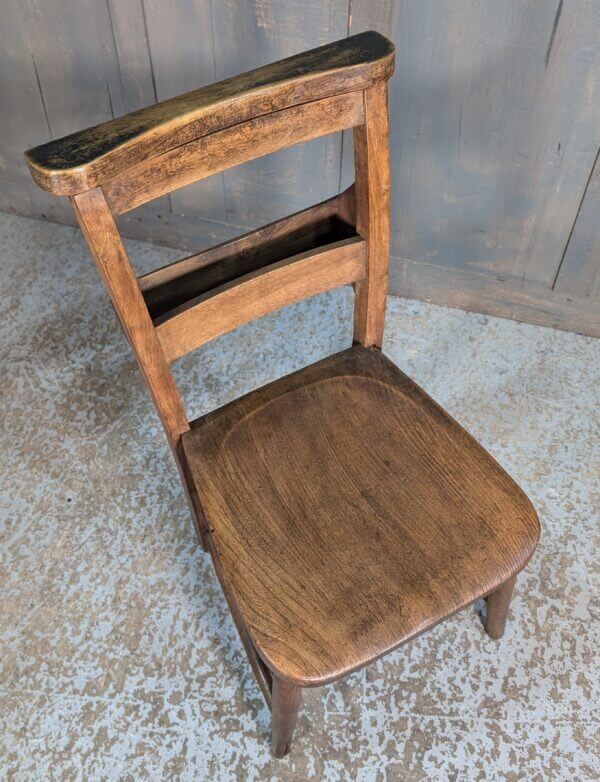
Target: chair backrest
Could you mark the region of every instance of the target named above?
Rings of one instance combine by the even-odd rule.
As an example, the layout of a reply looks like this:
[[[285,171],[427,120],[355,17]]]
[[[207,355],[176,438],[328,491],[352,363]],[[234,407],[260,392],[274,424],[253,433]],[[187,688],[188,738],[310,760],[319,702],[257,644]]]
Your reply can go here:
[[[141,110],[27,151],[25,156],[35,182],[56,195],[68,195],[126,335],[133,348],[160,415],[171,446],[177,455],[181,435],[190,426],[168,364],[209,340],[267,312],[339,285],[355,283],[354,340],[367,346],[382,346],[389,249],[389,164],[387,110],[387,81],[393,72],[394,46],[378,33],[368,32],[306,52]],[[355,184],[341,195],[233,240],[136,278],[116,225],[114,217],[162,195],[227,168],[282,148],[345,128],[354,128]]]

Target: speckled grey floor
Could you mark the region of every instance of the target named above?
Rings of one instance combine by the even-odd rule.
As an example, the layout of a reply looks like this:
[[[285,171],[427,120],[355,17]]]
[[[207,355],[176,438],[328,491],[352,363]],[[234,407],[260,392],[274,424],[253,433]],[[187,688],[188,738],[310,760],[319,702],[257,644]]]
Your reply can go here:
[[[272,759],[268,747],[269,720],[207,558],[198,548],[176,472],[149,397],[79,234],[74,229],[0,214],[1,326],[1,610],[0,779],[28,780],[587,780],[598,779],[598,609],[598,576],[600,340],[399,299],[390,299],[385,351],[488,447],[528,493],[539,511],[543,529],[540,549],[520,579],[505,639],[494,643],[484,635],[475,610],[467,610],[418,640],[334,686],[308,691],[292,752],[283,762]],[[351,293],[343,289],[275,314],[223,338],[179,362],[176,376],[194,417],[238,395],[349,344]],[[138,268],[148,268],[177,253],[133,243]]]

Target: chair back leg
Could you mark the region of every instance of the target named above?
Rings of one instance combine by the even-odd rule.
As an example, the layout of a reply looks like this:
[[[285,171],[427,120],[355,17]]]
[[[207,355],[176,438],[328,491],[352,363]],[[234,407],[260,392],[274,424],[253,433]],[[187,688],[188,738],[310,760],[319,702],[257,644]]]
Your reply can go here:
[[[487,597],[487,616],[486,631],[489,637],[495,640],[499,639],[503,636],[506,624],[509,608],[514,587],[516,580],[515,576],[505,582],[497,589]]]
[[[298,686],[290,684],[273,675],[271,699],[272,738],[271,743],[272,751],[275,757],[282,758],[289,752],[301,701],[302,689]]]

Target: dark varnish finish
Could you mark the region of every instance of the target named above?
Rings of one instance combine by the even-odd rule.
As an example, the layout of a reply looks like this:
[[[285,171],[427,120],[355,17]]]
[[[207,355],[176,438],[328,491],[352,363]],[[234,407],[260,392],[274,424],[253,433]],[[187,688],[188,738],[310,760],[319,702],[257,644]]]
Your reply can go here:
[[[272,751],[278,758],[289,752],[303,689],[342,677],[402,644],[479,598],[488,597],[487,632],[494,639],[503,634],[515,578],[534,551],[540,533],[536,513],[522,491],[473,438],[381,353],[388,277],[390,195],[387,84],[393,68],[393,46],[379,34],[365,33],[165,102],[30,151],[26,156],[37,183],[56,194],[67,193],[124,331],[147,382],[173,452],[203,548],[209,552],[251,666],[272,713]],[[340,195],[226,243],[136,278],[115,222],[115,215],[227,166],[342,128],[354,130],[355,184]],[[354,346],[189,423],[169,363],[209,340],[253,318],[331,287],[352,283],[355,291]]]

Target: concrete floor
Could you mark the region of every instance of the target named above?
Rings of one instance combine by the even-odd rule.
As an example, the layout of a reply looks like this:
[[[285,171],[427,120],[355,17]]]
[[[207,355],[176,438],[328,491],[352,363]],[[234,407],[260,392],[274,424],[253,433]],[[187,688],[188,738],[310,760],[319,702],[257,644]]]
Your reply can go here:
[[[525,489],[538,509],[543,529],[539,551],[520,578],[505,639],[493,643],[484,634],[474,609],[468,609],[414,642],[338,684],[308,691],[290,757],[281,762],[271,758],[268,747],[269,715],[251,675],[208,558],[199,550],[173,463],[149,397],[79,233],[71,228],[0,214],[0,267],[4,317],[1,323],[1,568],[0,779],[14,780],[330,780],[598,780],[598,675],[598,580],[600,340],[401,299],[390,299],[385,351],[477,437]],[[351,292],[344,289],[289,308],[216,341],[179,362],[175,372],[193,418],[242,393],[349,344]],[[151,267],[178,253],[131,243],[139,270]]]

